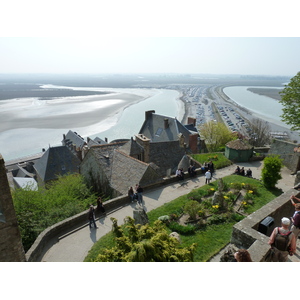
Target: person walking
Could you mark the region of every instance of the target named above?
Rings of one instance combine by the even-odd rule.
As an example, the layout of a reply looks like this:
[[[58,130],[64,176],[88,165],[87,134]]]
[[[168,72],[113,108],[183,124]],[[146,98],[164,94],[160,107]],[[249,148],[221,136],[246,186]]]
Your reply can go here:
[[[206,170],[205,177],[206,179],[205,184],[209,184],[212,177],[211,171],[209,169],[207,172]]]
[[[88,211],[89,226],[91,230],[92,227],[92,223],[94,227],[95,228],[99,228],[96,226],[95,217],[95,210],[93,206],[94,205],[90,205],[89,212]]]
[[[137,200],[140,205],[142,205],[143,197],[142,198],[143,188],[139,185],[138,184],[137,191],[137,198],[138,198]]]
[[[273,254],[272,261],[275,262],[286,262],[289,254],[292,255],[295,253],[296,249],[296,240],[294,235],[289,229],[290,224],[290,220],[288,218],[284,217],[281,220],[281,227],[276,227],[273,231],[269,239],[268,243],[274,251],[274,256]]]

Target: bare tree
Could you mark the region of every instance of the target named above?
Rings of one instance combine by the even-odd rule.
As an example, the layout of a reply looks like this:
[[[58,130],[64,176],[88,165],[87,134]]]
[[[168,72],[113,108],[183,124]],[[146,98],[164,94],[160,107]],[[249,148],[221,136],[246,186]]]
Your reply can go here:
[[[250,130],[251,128],[250,134],[250,138],[249,143],[252,145],[257,147],[267,145],[270,141],[270,128],[269,123],[265,121],[257,118],[254,118],[249,125]]]

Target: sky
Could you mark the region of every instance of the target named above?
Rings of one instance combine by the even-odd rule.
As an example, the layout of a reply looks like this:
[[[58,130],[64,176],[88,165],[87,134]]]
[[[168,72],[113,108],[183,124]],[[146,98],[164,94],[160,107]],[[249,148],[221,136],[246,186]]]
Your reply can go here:
[[[119,0],[103,1],[87,0],[83,2],[66,0],[62,1],[53,0],[42,5],[36,0],[12,0],[1,3],[2,16],[0,20],[0,73],[180,73],[278,75],[294,76],[300,69],[300,37],[297,36],[298,32],[296,1],[286,0],[285,6],[279,0],[263,1],[252,0],[250,5],[234,0],[223,1],[219,0],[204,1],[186,0],[183,5],[182,1],[159,0],[145,1],[130,0],[124,1]]]
[[[279,38],[269,37],[265,38],[261,37],[256,38],[250,37],[161,37],[109,37],[95,38],[87,37],[78,38],[28,37],[1,37],[0,42],[0,59],[1,73],[197,73],[220,74],[279,75],[294,76],[300,69],[300,38],[296,37],[291,38],[285,37]]]

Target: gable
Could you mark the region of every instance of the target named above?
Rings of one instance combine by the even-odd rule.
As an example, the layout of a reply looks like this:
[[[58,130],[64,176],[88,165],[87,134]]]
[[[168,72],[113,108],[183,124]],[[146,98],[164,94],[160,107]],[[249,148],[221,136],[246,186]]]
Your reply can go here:
[[[141,130],[140,130],[139,134],[142,134],[147,137],[153,142],[158,142],[175,141],[179,140],[179,134],[181,133],[184,137],[186,145],[189,141],[189,135],[190,133],[188,129],[184,126],[175,118],[160,115],[153,113],[147,114],[147,118],[142,126]]]

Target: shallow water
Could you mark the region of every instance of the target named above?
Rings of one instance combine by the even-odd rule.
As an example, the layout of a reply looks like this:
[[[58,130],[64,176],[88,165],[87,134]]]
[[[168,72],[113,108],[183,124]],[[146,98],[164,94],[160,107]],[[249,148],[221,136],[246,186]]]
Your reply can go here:
[[[145,115],[145,111],[155,109],[156,113],[178,118],[179,119],[183,117],[184,109],[183,103],[178,99],[180,95],[178,91],[172,90],[150,89],[113,89],[95,88],[98,90],[107,90],[115,92],[111,95],[100,95],[73,97],[65,97],[48,100],[38,100],[38,98],[29,98],[5,100],[1,101],[0,110],[0,152],[6,161],[17,158],[41,152],[43,148],[47,149],[50,146],[61,145],[62,136],[70,130],[75,131],[85,138],[88,136],[93,138],[97,136],[103,139],[107,137],[109,141],[116,139],[129,138],[137,134],[144,121]],[[76,89],[89,90],[89,88],[77,88]],[[46,88],[50,86],[43,86]]]

